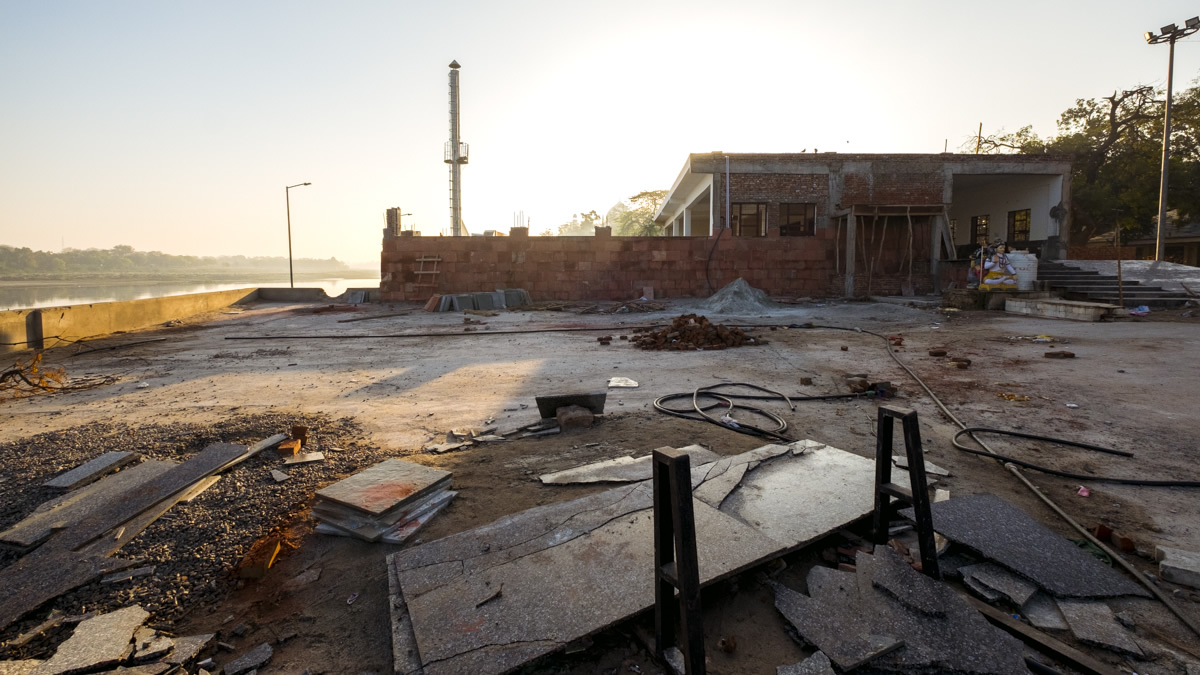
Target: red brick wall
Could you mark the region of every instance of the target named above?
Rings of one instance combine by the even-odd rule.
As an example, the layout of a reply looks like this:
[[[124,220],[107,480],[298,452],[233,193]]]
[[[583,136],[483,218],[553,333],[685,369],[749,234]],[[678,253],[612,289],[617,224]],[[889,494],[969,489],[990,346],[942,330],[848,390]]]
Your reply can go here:
[[[652,286],[657,297],[710,296],[705,277],[706,263],[715,240],[705,237],[515,237],[401,237],[385,241],[381,261],[381,295],[382,301],[423,300],[433,293],[462,293],[524,287],[535,300],[625,300],[640,297],[643,286]],[[717,243],[708,268],[714,290],[740,277],[771,295],[826,297],[843,295],[842,279],[835,261],[835,228],[818,228],[816,237],[734,238],[727,232]],[[872,293],[899,293],[900,279],[907,279],[907,266],[897,275],[898,258],[885,250],[884,261],[872,280]],[[914,281],[919,293],[931,289],[927,262],[922,263],[921,251],[927,249],[928,232],[923,236],[914,231]],[[437,288],[416,288],[417,257],[440,257]],[[858,294],[867,295],[865,270],[855,288]],[[893,237],[896,218],[888,234]]]

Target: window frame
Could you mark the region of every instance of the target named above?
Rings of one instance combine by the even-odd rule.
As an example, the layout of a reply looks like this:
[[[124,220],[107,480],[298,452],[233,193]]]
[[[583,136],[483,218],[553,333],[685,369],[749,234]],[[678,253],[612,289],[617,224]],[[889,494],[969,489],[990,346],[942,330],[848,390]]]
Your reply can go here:
[[[780,223],[779,228],[781,237],[806,236],[815,236],[815,226],[816,204],[809,202],[785,202],[780,204]],[[798,223],[789,221],[798,215],[802,220]],[[797,215],[797,211],[802,212]]]
[[[730,224],[731,234],[736,237],[765,237],[767,233],[767,202],[731,202],[731,222]],[[753,234],[743,233],[741,224],[742,216],[745,215],[745,207],[755,207],[755,213],[760,219],[759,221],[758,232]]]
[[[989,214],[982,214],[971,217],[971,227],[972,243],[981,246],[988,246],[988,242],[990,219]]]
[[[1007,241],[1011,243],[1019,242],[1026,243],[1030,241],[1031,227],[1031,209],[1026,208],[1008,212],[1008,227],[1007,232],[1008,236]],[[1023,219],[1023,237],[1018,237],[1018,225]]]

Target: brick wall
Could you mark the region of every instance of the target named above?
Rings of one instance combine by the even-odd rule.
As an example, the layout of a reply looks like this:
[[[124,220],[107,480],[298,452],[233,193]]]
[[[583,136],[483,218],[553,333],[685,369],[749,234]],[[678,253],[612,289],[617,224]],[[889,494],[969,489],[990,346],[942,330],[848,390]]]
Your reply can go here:
[[[435,292],[448,293],[490,291],[500,288],[524,288],[537,300],[625,300],[639,297],[644,286],[654,287],[656,297],[706,297],[711,294],[706,279],[706,266],[715,290],[739,277],[772,295],[826,297],[843,295],[842,279],[835,261],[835,227],[819,227],[813,237],[733,238],[728,232],[717,241],[707,237],[451,237],[402,237],[385,240],[381,261],[381,297],[382,301],[421,300]],[[898,275],[899,258],[885,249],[884,260],[872,277],[872,293],[899,293],[900,280],[908,278],[906,265]],[[927,229],[924,235],[914,233],[913,281],[919,292],[929,292]],[[416,287],[420,257],[439,257],[436,288]],[[858,295],[868,294],[865,270],[855,287]],[[904,241],[894,233],[896,218],[888,229],[893,242]]]
[[[829,185],[828,176],[823,174],[766,174],[746,173],[730,175],[731,202],[768,203],[768,236],[777,236],[782,219],[780,203],[809,203],[816,204],[818,222],[828,214]],[[723,209],[723,195],[718,208]]]

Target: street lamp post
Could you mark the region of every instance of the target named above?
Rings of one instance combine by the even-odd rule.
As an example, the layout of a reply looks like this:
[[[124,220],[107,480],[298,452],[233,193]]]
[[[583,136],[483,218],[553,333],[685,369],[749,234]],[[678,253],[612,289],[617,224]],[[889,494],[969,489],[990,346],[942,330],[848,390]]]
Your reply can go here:
[[[1180,28],[1174,23],[1161,28],[1161,34],[1146,32],[1144,36],[1148,44],[1159,44],[1165,42],[1169,44],[1169,54],[1164,117],[1164,128],[1159,210],[1158,217],[1155,260],[1160,261],[1164,259],[1165,237],[1165,228],[1167,205],[1170,147],[1174,44],[1177,40],[1190,35],[1200,30],[1200,16],[1186,20],[1184,28]]]
[[[291,235],[290,218],[290,189],[296,187],[312,185],[309,181],[304,183],[298,184],[285,187],[285,200],[287,211],[287,224],[288,238],[289,260],[289,279],[290,287],[294,289],[294,282]]]

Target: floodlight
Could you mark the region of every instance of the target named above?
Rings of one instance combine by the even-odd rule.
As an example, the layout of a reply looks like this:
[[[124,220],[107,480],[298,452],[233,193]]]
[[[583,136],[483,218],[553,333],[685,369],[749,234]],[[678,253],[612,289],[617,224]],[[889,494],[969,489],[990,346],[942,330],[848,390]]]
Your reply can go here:
[[[1164,26],[1160,29],[1162,34],[1166,35],[1176,31],[1177,29],[1176,24],[1168,24],[1170,25]]]
[[[1185,24],[1187,28],[1194,28],[1200,25],[1200,17],[1194,17],[1186,20]]]
[[[1145,32],[1144,35],[1145,40],[1149,43],[1153,41],[1155,34],[1152,32]]]

